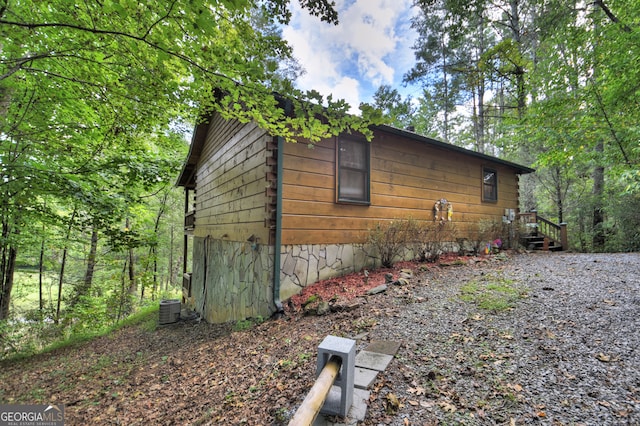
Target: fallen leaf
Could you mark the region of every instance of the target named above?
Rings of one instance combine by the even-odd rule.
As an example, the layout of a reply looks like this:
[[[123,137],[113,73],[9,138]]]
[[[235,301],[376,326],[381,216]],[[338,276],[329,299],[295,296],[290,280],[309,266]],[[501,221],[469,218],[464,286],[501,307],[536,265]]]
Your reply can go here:
[[[458,409],[453,404],[446,402],[442,401],[444,402],[440,402],[439,405],[444,411],[452,413],[456,411]]]
[[[392,414],[396,412],[401,406],[400,402],[396,395],[392,393],[390,393],[386,395],[387,404],[386,405],[386,411],[388,414]]]
[[[417,396],[424,395],[425,395],[426,390],[422,387],[419,386],[412,388],[409,388],[407,391],[412,394]]]
[[[523,388],[520,384],[511,384],[513,385],[508,385],[509,387],[517,392],[522,392]]]
[[[413,406],[418,406],[419,404],[419,402],[418,401],[410,400],[409,399],[408,403]]]
[[[610,355],[606,355],[602,352],[598,354],[597,353],[596,358],[599,360],[603,362],[609,362],[611,361],[611,357]]]

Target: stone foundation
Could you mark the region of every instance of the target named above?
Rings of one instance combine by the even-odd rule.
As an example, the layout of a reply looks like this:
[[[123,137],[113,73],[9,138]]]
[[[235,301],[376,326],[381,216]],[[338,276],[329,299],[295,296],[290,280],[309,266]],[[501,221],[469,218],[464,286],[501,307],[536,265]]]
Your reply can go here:
[[[273,271],[274,247],[264,245],[194,237],[193,266],[190,302],[195,310],[207,321],[213,323],[242,320],[247,318],[268,317],[275,311],[273,300]],[[288,245],[282,247],[281,256],[280,285],[280,300],[285,300],[298,293],[305,287],[319,281],[358,272],[366,268],[374,269],[380,266],[379,256],[369,247],[363,244],[323,244],[321,245]],[[408,249],[399,260],[410,260],[416,257],[416,251]],[[457,252],[458,246],[450,243],[442,247]]]
[[[366,268],[373,268],[380,263],[363,244],[343,244],[339,245],[323,244],[321,245],[288,245],[282,247],[281,255],[280,294],[281,300],[285,300],[298,293],[305,287],[318,281],[360,271]]]
[[[194,240],[192,286],[192,296],[196,311],[209,323],[218,323],[260,317],[268,318],[274,312],[273,297],[273,247],[245,242],[237,242],[197,237]]]

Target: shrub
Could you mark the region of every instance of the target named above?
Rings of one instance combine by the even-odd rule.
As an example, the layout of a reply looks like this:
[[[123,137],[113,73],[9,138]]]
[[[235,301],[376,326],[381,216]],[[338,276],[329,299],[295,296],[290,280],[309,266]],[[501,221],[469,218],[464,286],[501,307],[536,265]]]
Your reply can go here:
[[[408,253],[412,252],[419,261],[436,261],[446,250],[445,244],[455,240],[456,230],[454,225],[449,222],[418,221],[410,218],[377,223],[375,228],[369,230],[368,242],[377,252],[383,267],[391,267],[394,261],[405,259]]]
[[[448,243],[456,240],[456,229],[454,223],[438,221],[440,222],[427,222],[421,226],[419,234],[421,243],[421,249],[419,252],[419,259],[422,261],[435,262],[442,254],[446,252],[446,243]]]
[[[367,241],[377,252],[383,267],[392,267],[394,260],[401,259],[408,248],[418,241],[420,230],[418,223],[413,219],[397,219],[392,221],[382,222],[378,222],[374,228],[369,230]]]
[[[482,220],[477,223],[477,227],[469,241],[471,244],[475,255],[479,254],[486,245],[502,237],[505,231],[503,222],[496,220]]]

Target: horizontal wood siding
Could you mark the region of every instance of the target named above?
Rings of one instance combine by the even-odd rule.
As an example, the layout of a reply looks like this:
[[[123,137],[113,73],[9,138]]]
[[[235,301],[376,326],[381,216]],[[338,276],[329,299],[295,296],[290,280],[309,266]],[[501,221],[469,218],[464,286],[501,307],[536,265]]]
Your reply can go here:
[[[267,243],[269,235],[265,226],[267,198],[266,192],[267,184],[267,143],[271,138],[253,123],[246,124],[222,119],[216,114],[212,119],[197,169],[196,220],[195,235],[202,237],[209,235],[216,239],[226,239],[230,241],[245,241],[252,234],[259,238],[263,243]]]
[[[283,244],[334,244],[364,242],[368,230],[378,221],[409,217],[432,222],[434,202],[444,197],[453,204],[453,220],[461,237],[465,236],[483,220],[501,220],[506,208],[516,209],[518,205],[517,175],[510,167],[382,132],[377,132],[371,144],[371,202],[369,206],[336,203],[336,170],[335,139],[325,140],[309,150],[305,144],[285,144],[283,187]],[[494,203],[482,202],[482,166],[490,167],[498,172],[498,201]]]

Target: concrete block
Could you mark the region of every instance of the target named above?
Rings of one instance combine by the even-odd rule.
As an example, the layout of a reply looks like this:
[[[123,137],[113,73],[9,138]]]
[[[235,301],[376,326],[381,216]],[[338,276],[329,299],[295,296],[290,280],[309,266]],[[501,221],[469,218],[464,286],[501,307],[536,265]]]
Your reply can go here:
[[[320,413],[340,416],[345,417],[352,405],[353,399],[355,372],[355,350],[356,342],[350,339],[342,338],[335,336],[327,336],[321,343],[318,348],[316,376],[318,376],[331,357],[336,356],[341,359],[342,365],[339,373]]]

